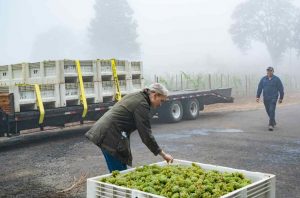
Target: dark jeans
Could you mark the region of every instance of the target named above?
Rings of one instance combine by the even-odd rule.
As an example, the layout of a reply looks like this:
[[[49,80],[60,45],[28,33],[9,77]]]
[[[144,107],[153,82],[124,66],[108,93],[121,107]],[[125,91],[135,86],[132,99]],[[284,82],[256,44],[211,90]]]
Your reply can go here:
[[[114,157],[106,151],[103,149],[101,149],[106,161],[107,165],[108,168],[110,173],[113,171],[117,170],[120,171],[125,170],[127,169],[127,165],[122,163],[122,162]]]
[[[275,113],[277,101],[277,99],[272,99],[268,100],[264,100],[264,103],[266,111],[269,117],[269,125],[274,126],[276,124],[275,117]]]

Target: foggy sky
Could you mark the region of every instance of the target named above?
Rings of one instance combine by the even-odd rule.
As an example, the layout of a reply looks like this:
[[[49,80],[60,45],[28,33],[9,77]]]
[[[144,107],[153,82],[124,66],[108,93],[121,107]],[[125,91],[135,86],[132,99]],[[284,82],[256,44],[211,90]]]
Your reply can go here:
[[[190,72],[264,72],[266,67],[272,63],[264,45],[255,42],[251,50],[244,54],[233,44],[228,30],[231,23],[231,15],[235,7],[242,0],[229,0],[223,1],[215,0],[128,0],[135,13],[134,17],[138,24],[139,43],[141,43],[142,57],[145,73],[151,75],[155,73],[177,72],[181,71]],[[87,29],[91,19],[94,15],[93,0],[0,0],[0,24],[1,30],[0,35],[0,65],[22,62],[29,62],[53,59],[86,59],[107,58],[111,57],[92,57],[89,53],[89,43],[87,35]],[[293,52],[287,54],[282,62],[277,71],[287,74],[292,69],[299,67],[300,62]],[[300,0],[295,0],[295,4],[300,7]],[[52,35],[56,39],[50,40],[48,35]]]

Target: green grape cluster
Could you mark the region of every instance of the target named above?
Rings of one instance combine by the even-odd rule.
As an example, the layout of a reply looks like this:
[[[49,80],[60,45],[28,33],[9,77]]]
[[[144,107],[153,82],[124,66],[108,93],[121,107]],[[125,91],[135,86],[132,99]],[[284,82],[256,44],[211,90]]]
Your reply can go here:
[[[108,183],[133,189],[135,189],[154,194],[164,196],[170,198],[216,198],[243,187],[251,183],[252,182],[241,173],[236,172],[234,173],[222,173],[215,170],[210,171],[206,171],[196,164],[192,164],[192,166],[175,165],[161,166],[156,165],[139,167],[134,171],[125,174],[121,174],[117,171],[113,171],[112,176],[99,180],[102,182]]]

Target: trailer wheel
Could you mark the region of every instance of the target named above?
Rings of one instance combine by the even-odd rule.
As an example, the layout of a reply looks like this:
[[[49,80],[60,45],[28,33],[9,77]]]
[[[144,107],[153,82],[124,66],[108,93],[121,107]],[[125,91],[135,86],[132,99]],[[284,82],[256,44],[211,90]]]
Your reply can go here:
[[[178,121],[182,120],[183,114],[183,109],[182,105],[180,101],[172,101],[174,102],[164,104],[162,107],[160,107],[158,111],[159,119],[163,120],[162,121],[174,123],[175,122],[180,122]]]
[[[184,103],[183,104],[183,110],[184,114],[183,112],[184,119],[191,120],[195,119],[199,117],[199,112],[200,108],[199,107],[199,103],[197,99],[189,99]]]

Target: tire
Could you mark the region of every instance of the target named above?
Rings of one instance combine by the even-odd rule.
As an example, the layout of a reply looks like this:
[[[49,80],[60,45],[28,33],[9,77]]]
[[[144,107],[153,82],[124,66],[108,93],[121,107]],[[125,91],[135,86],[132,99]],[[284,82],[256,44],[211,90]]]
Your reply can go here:
[[[158,113],[159,119],[165,122],[168,122],[173,123],[181,121],[183,116],[183,109],[182,105],[180,101],[173,101],[169,103],[166,103],[158,109]]]
[[[199,103],[197,99],[188,99],[185,103],[184,101],[183,108],[183,113],[184,119],[189,120],[193,120],[198,118],[199,116],[200,107],[199,109]]]

